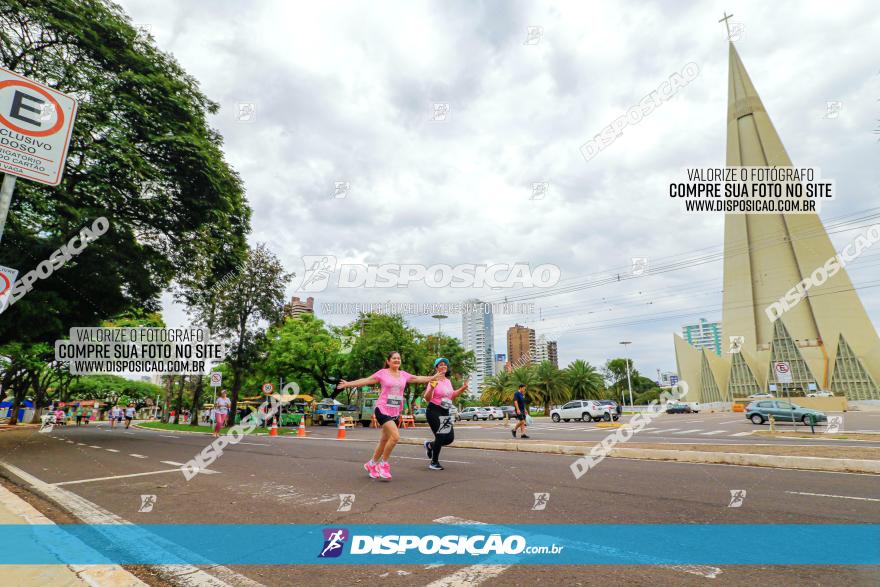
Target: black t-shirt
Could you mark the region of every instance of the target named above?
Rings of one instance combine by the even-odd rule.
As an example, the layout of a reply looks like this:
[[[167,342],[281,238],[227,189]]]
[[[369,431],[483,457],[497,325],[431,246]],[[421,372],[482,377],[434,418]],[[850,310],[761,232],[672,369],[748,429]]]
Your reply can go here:
[[[514,401],[519,408],[521,413],[525,413],[525,399],[523,393],[519,391],[517,391],[514,396]]]

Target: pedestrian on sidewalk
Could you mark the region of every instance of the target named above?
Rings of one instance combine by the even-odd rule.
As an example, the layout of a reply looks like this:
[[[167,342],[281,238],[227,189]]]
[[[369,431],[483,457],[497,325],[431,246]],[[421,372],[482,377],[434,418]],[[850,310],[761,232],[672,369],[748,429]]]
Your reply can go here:
[[[110,421],[111,429],[115,428],[116,423],[119,416],[119,408],[116,404],[109,410],[109,417]]]
[[[450,379],[451,373],[448,359],[440,357],[434,361],[434,371],[432,375],[441,375],[441,379],[429,382],[422,397],[428,404],[425,416],[434,435],[434,441],[425,441],[425,450],[430,461],[428,468],[432,470],[444,470],[439,461],[439,455],[443,446],[451,444],[454,440],[453,418],[450,414],[454,399],[469,388],[467,379],[460,388],[454,390]]]
[[[513,438],[516,438],[516,433],[518,429],[522,431],[521,438],[527,439],[531,438],[526,435],[526,420],[527,414],[525,400],[526,385],[520,384],[517,391],[514,395],[514,406],[516,414],[517,422],[513,429],[511,430]]]
[[[214,415],[215,421],[213,431],[213,437],[219,437],[220,431],[225,424],[231,403],[231,402],[227,397],[227,392],[225,389],[220,391],[220,393],[215,402],[214,409]]]
[[[391,480],[389,459],[394,448],[399,440],[399,423],[404,400],[404,391],[408,383],[425,384],[441,378],[439,373],[433,376],[414,376],[400,369],[401,357],[397,351],[393,351],[386,356],[384,367],[369,377],[351,381],[341,380],[337,385],[337,389],[379,384],[381,391],[373,414],[380,427],[381,434],[372,458],[364,466],[372,479]]]
[[[75,416],[75,424],[78,428],[81,424],[81,423],[83,416],[83,412],[82,408],[78,408],[76,411]]]

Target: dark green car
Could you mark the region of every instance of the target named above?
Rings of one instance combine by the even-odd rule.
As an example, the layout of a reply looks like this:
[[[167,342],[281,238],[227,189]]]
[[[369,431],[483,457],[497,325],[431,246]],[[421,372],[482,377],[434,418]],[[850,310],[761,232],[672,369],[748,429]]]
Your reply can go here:
[[[776,422],[801,422],[806,425],[810,425],[810,415],[814,416],[816,423],[827,421],[827,417],[824,413],[817,410],[802,407],[787,401],[777,400],[760,400],[749,403],[745,411],[745,416],[755,424],[762,424],[768,421],[771,414]]]

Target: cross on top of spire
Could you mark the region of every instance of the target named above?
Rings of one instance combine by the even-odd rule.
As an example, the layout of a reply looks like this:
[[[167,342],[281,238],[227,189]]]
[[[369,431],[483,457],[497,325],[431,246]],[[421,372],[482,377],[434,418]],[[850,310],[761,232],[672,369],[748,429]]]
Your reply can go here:
[[[724,22],[724,23],[726,27],[728,38],[730,41],[731,35],[728,20],[734,16],[732,15],[727,15],[725,10],[724,14],[724,18],[721,19],[717,22]]]

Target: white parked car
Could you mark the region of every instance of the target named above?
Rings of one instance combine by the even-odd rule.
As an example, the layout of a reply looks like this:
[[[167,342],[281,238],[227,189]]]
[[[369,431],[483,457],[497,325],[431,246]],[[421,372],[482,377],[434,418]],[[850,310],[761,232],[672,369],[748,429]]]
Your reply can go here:
[[[749,395],[747,399],[772,399],[774,398],[773,394],[768,393],[764,392],[766,393],[758,393]]]
[[[827,391],[815,391],[817,392],[812,392],[807,394],[806,397],[834,397],[834,393]]]
[[[618,420],[619,416],[611,406],[602,404],[596,401],[590,400],[574,400],[563,405],[562,407],[551,410],[551,418],[554,422],[575,420],[580,421]]]
[[[504,414],[503,410],[499,407],[493,406],[487,406],[483,408],[489,413],[489,420],[504,419]]]
[[[482,407],[466,407],[459,414],[461,420],[489,420],[491,416],[494,420],[494,416],[489,409]]]

